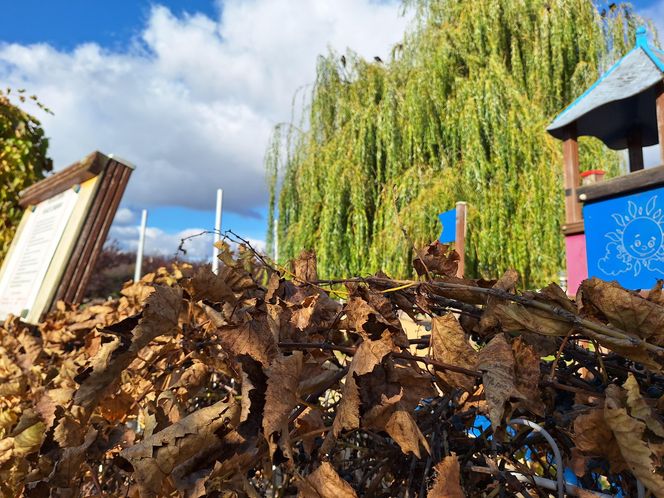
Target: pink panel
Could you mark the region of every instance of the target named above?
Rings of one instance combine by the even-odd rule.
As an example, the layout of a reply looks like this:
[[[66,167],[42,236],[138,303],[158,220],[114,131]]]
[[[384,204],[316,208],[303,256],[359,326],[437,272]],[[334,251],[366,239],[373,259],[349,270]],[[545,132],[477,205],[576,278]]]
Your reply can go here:
[[[578,234],[574,235],[566,236],[565,240],[566,246],[566,253],[568,288],[567,293],[571,295],[575,294],[581,282],[588,277],[586,250],[586,243],[585,234]]]

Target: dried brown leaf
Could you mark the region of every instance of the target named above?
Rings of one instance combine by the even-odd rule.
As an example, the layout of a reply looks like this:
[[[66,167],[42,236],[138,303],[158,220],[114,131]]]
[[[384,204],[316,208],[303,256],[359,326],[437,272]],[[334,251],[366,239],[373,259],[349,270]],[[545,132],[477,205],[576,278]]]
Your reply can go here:
[[[427,498],[465,498],[465,494],[461,486],[460,479],[460,465],[456,454],[452,453],[451,455],[444,458],[434,467],[436,474],[434,484],[427,494]]]
[[[541,417],[544,416],[545,407],[541,399],[541,392],[539,387],[540,373],[540,358],[535,349],[524,342],[521,338],[517,338],[512,344],[512,348],[515,362],[516,388],[523,397],[517,404],[527,410]]]
[[[81,434],[82,441],[80,445],[66,448],[62,452],[60,458],[56,461],[55,466],[51,474],[48,478],[48,485],[52,488],[60,488],[58,492],[54,493],[55,496],[66,496],[65,489],[73,488],[77,486],[76,482],[72,482],[72,478],[80,469],[82,464],[86,462],[88,449],[96,440],[98,433],[93,427],[89,427],[83,439],[83,434]]]
[[[318,280],[317,273],[317,261],[315,251],[302,251],[298,258],[293,263],[293,271],[299,283],[304,282],[315,282]]]
[[[300,380],[303,362],[303,354],[299,350],[288,356],[282,356],[275,359],[269,367],[264,370],[267,377],[267,388],[265,398],[265,404],[263,420],[263,431],[270,447],[271,455],[276,448],[275,433],[283,432],[288,433],[288,421],[293,409],[297,406],[298,402],[297,390]]]
[[[480,330],[483,334],[496,328],[499,322],[499,317],[496,315],[497,309],[504,301],[496,296],[489,296],[487,300],[486,306],[479,323]],[[519,277],[518,273],[515,271],[510,269],[504,273],[500,279],[494,284],[493,289],[495,289],[511,293],[514,293]]]
[[[525,307],[523,305],[515,303],[510,303],[506,304],[498,304],[494,309],[494,316],[500,324],[504,332],[516,332],[527,331],[544,336],[563,337],[567,335],[571,330],[573,326],[569,322],[544,311]]]
[[[302,331],[306,330],[311,325],[313,316],[316,310],[316,305],[320,295],[313,295],[306,298],[301,305],[294,309],[291,316],[290,321],[296,328]]]
[[[647,403],[641,394],[638,382],[632,373],[629,373],[626,381],[623,386],[627,393],[627,405],[630,411],[631,416],[645,423],[648,429],[658,436],[664,438],[664,426],[661,421],[656,418],[653,408]]]
[[[626,468],[625,461],[621,454],[620,449],[611,429],[606,423],[603,410],[599,408],[595,408],[584,414],[577,416],[574,422],[574,441],[578,450],[587,456],[594,457],[603,457],[607,459],[611,467],[612,472],[620,472]]]
[[[515,362],[511,347],[507,342],[503,334],[498,334],[485,346],[479,352],[478,370],[482,371],[486,398],[489,410],[489,417],[495,431],[502,423],[508,401],[518,401],[524,398],[516,388]]]
[[[178,422],[144,440],[140,443],[123,450],[120,454],[130,465],[134,473],[134,477],[140,488],[142,498],[159,496],[163,485],[167,478],[189,459],[219,447],[221,440],[218,435],[236,415],[237,405],[224,400],[211,406],[197,410]]]
[[[195,275],[185,280],[181,284],[194,301],[205,300],[214,303],[218,303],[227,302],[233,305],[237,304],[237,298],[231,288],[223,277],[223,275],[218,275],[212,272],[206,264],[200,267]]]
[[[231,353],[236,356],[246,355],[250,356],[267,367],[278,354],[278,350],[275,337],[270,329],[267,316],[264,314],[260,314],[253,319],[245,322],[240,325],[229,325],[221,327],[218,330],[220,341],[224,348]]]
[[[385,334],[379,341],[363,341],[358,348],[351,363],[342,391],[342,397],[337,409],[331,430],[326,439],[322,451],[326,452],[330,450],[335,438],[344,430],[351,430],[360,427],[360,393],[355,376],[365,375],[373,371],[376,366],[380,364],[385,356],[396,349],[389,334]]]
[[[449,245],[436,241],[418,251],[416,256],[413,260],[413,267],[420,276],[429,274],[447,277],[455,277],[457,273],[459,261],[459,254],[454,250],[449,250]]]
[[[469,369],[475,369],[478,359],[478,353],[470,344],[466,338],[464,331],[452,313],[432,318],[431,340],[432,356],[435,360]],[[477,378],[463,374],[447,371],[436,370],[435,375],[448,385],[454,388],[461,388],[469,392],[473,392]]]
[[[298,498],[357,498],[357,495],[351,486],[339,476],[335,470],[329,462],[322,462],[320,466],[303,480],[300,480],[297,484],[299,491]]]
[[[381,293],[356,284],[347,284],[350,293],[348,302],[344,308],[349,322],[353,325],[354,330],[366,340],[379,340],[386,331],[392,335],[393,342],[397,345],[406,348],[410,344],[391,301]]]
[[[104,345],[91,363],[91,373],[83,382],[74,396],[74,403],[89,411],[93,408],[106,393],[107,389],[118,379],[120,375],[138,355],[139,351],[149,344],[153,339],[166,334],[172,334],[178,330],[178,320],[182,297],[180,290],[162,286],[156,286],[146,301],[143,311],[139,317],[132,317],[116,325],[110,332],[117,332],[113,341]],[[130,335],[126,333],[128,328]]]
[[[580,289],[583,299],[601,311],[611,324],[635,337],[639,337],[653,344],[664,346],[664,306],[659,305],[623,288],[615,282],[607,282],[594,278],[583,281]]]
[[[644,423],[628,415],[627,410],[621,406],[621,400],[608,388],[604,411],[604,417],[607,424],[612,430],[626,464],[635,476],[658,498],[664,497],[664,477],[656,471],[651,450],[643,438],[645,427]],[[609,386],[617,388],[617,386]]]
[[[399,446],[404,454],[411,452],[418,458],[421,458],[420,449],[420,444],[430,454],[430,449],[427,441],[417,425],[411,414],[404,410],[396,408],[385,425],[385,430],[390,436]]]
[[[308,407],[296,420],[295,423],[298,435],[302,440],[304,450],[307,455],[311,455],[313,451],[316,438],[322,436],[324,432],[325,425],[323,421],[321,410],[317,408]]]

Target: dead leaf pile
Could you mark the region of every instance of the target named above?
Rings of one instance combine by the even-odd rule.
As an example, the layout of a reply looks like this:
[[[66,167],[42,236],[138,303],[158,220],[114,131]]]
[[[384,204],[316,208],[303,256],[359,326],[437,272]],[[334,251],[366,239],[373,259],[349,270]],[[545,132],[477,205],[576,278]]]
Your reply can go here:
[[[218,275],[204,267],[195,272],[186,265],[148,275],[140,282],[126,285],[119,299],[73,307],[62,303],[36,327],[11,317],[0,327],[0,497],[172,497],[293,496],[323,498],[364,496],[393,497],[555,496],[523,475],[555,482],[557,472],[551,447],[539,432],[509,423],[516,417],[539,424],[552,436],[584,497],[599,493],[637,496],[638,481],[655,497],[664,497],[664,375],[664,307],[657,287],[648,297],[596,279],[586,281],[573,301],[555,283],[537,292],[517,292],[518,276],[511,271],[495,283],[456,278],[457,255],[434,243],[418,252],[413,264],[421,280],[396,282],[385,275],[332,281],[317,280],[316,255],[307,251],[287,269],[274,266],[248,248],[222,251]],[[413,320],[430,332],[412,332]]]

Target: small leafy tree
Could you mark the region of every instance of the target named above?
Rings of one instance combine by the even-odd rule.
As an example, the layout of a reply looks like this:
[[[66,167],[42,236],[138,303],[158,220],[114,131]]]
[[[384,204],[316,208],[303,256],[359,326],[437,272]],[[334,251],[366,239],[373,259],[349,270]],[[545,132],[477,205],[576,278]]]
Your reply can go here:
[[[15,105],[10,100],[11,89],[0,91],[0,186],[0,255],[0,260],[6,254],[23,211],[18,204],[20,192],[43,177],[45,173],[52,170],[52,161],[47,156],[48,142],[40,123],[36,118]],[[26,97],[23,90],[18,90],[18,98],[22,104],[32,99],[43,111],[51,112],[40,103],[35,96]]]

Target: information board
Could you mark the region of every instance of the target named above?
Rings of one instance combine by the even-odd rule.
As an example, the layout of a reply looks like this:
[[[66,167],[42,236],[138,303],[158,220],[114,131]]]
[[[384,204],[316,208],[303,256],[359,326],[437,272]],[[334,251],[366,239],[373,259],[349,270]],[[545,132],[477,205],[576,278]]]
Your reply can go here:
[[[83,159],[31,186],[20,194],[19,203],[25,210],[9,250],[0,267],[0,321],[10,315],[19,316],[28,323],[36,323],[60,300],[72,303],[80,303],[84,297],[86,285],[91,276],[132,171],[133,166],[112,156],[94,152]]]
[[[76,204],[77,196],[76,190],[70,189],[46,200],[34,207],[21,231],[21,236],[14,251],[10,254],[0,282],[0,319],[5,319],[8,314],[21,315],[24,319],[34,303],[44,278]]]
[[[642,289],[651,288],[658,279],[664,279],[664,188],[655,188],[650,190],[621,196],[585,204],[583,208],[588,268],[588,276],[610,280],[616,280],[623,286],[630,289]]]

